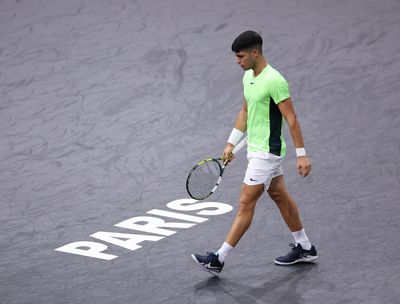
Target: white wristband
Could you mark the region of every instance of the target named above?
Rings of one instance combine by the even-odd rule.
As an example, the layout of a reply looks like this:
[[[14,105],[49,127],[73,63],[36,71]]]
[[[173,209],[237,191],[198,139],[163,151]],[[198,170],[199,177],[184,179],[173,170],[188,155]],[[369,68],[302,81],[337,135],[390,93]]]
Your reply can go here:
[[[229,138],[227,142],[235,146],[238,144],[244,133],[241,131],[235,128],[233,128]]]
[[[296,148],[296,153],[297,157],[299,157],[306,156],[306,152],[304,148]]]

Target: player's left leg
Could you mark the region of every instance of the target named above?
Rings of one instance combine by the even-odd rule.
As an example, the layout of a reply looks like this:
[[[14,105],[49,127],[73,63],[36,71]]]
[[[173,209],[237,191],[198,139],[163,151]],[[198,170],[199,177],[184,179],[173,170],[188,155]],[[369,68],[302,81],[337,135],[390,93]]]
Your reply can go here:
[[[298,206],[297,205],[289,193],[285,184],[283,174],[272,179],[269,189],[267,191],[273,201],[275,202],[281,213],[282,217],[290,230],[295,240],[295,244],[292,246],[292,250],[285,256],[281,256],[275,259],[275,263],[279,265],[290,265],[299,262],[309,262],[318,258],[316,249],[309,241],[300,218]]]

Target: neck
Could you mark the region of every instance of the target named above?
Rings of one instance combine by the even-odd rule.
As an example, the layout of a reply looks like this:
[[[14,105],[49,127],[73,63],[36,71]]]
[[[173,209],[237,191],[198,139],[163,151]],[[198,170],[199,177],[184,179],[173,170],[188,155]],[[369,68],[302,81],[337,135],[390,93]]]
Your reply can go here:
[[[256,62],[256,63],[253,69],[254,75],[254,76],[258,76],[268,64],[267,60],[263,57]]]

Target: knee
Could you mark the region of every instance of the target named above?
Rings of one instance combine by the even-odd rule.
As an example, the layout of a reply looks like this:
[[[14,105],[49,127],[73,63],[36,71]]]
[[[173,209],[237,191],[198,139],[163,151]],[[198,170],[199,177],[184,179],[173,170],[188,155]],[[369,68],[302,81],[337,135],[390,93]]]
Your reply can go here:
[[[256,201],[254,201],[244,198],[246,197],[241,197],[239,201],[238,209],[238,213],[241,214],[247,213],[250,212],[254,212],[255,207],[256,203]]]
[[[280,205],[285,201],[283,193],[279,191],[269,190],[268,189],[268,193],[271,199],[278,205]]]

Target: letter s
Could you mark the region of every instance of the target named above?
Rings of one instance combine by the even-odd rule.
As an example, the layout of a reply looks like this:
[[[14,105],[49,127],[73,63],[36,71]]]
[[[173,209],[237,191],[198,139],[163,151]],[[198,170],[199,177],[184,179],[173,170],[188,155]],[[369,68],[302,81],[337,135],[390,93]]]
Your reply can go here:
[[[198,203],[198,201],[193,199],[178,199],[180,200],[175,200],[167,204],[167,207],[174,210],[183,211],[188,211],[201,210],[195,214],[202,215],[219,215],[227,213],[233,210],[233,207],[227,204],[218,202],[204,202]],[[201,209],[212,209],[210,210],[203,210]]]

